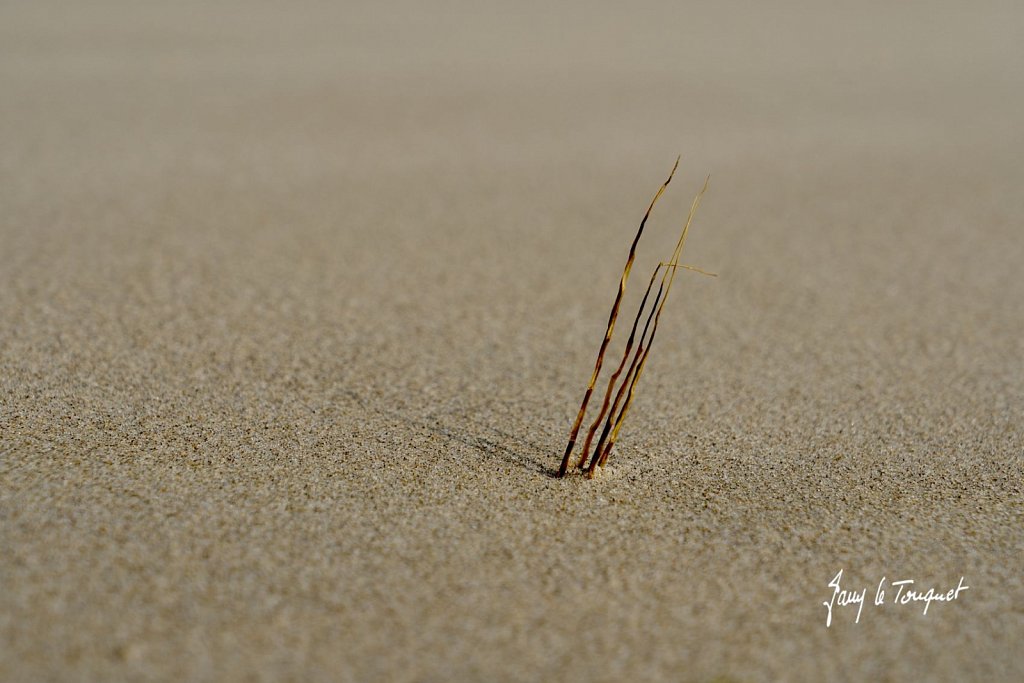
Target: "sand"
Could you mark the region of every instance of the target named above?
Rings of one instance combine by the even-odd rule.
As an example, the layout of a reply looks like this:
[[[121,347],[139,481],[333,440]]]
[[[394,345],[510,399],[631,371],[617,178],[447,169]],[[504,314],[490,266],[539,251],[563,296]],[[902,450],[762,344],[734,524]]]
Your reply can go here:
[[[107,3],[6,3],[0,23],[0,681],[95,680],[513,681],[1020,680],[1024,677],[1024,305],[1024,97],[1021,5],[680,6],[408,5]],[[635,405],[605,473],[596,480],[552,477],[588,377],[635,224],[679,152],[684,160],[642,243],[627,303],[634,305],[651,266],[669,254],[693,194],[713,176],[683,260],[720,274],[714,279],[685,272],[675,284]],[[897,580],[943,591],[967,584],[955,601],[892,605]],[[826,628],[829,582],[843,569],[842,587],[867,591],[865,608],[838,607]],[[889,588],[883,606],[873,604],[882,577]]]

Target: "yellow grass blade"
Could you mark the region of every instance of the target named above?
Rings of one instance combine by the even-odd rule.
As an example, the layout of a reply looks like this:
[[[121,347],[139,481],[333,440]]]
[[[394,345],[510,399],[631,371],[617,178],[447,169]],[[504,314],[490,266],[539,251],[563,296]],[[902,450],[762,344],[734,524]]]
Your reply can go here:
[[[713,277],[718,277],[717,273],[713,273],[693,266],[684,264],[680,264],[679,268],[680,267],[706,276]]]

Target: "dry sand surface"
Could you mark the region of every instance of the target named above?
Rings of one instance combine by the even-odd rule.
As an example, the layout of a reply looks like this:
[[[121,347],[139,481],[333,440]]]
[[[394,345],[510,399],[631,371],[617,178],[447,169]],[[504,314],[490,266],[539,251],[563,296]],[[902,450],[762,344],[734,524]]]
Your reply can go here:
[[[1024,680],[1024,276],[1024,61],[1022,4],[736,5],[705,3],[618,7],[528,4],[10,3],[0,8],[0,680],[532,681]],[[720,273],[718,279],[686,272],[676,284],[634,407],[606,473],[596,480],[553,477],[591,367],[633,230],[678,152],[684,160],[642,243],[627,302],[634,305],[651,266],[667,254],[705,173],[713,177],[683,260]],[[872,604],[881,577],[948,591],[963,577],[968,588],[952,603]],[[843,588],[868,590],[863,614],[840,606],[826,629],[829,582],[841,568]]]

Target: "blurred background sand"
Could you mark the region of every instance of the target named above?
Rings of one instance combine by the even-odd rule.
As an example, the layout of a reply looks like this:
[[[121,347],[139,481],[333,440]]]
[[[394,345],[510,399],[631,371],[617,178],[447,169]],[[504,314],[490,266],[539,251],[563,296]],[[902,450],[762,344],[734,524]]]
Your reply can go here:
[[[1024,14],[1019,3],[682,4],[412,3],[104,3],[4,3],[0,23],[0,680],[1020,680],[1024,675],[1024,503],[1023,134]],[[630,302],[652,265],[667,252],[706,172],[713,178],[683,259],[721,274],[714,280],[687,273],[676,285],[631,416],[606,474],[596,481],[553,479],[637,220],[678,152],[684,161],[641,246]],[[954,604],[865,608],[858,625],[848,607],[825,629],[827,584],[840,568],[851,588],[911,577],[924,587],[971,586]]]

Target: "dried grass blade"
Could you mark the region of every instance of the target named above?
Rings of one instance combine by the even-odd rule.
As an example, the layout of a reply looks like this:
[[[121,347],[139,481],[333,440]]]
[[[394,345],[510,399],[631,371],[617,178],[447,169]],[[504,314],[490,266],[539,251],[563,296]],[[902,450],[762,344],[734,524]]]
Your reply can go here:
[[[662,281],[659,285],[659,289],[646,320],[638,345],[625,377],[620,385],[594,452],[593,457],[586,471],[589,477],[593,475],[604,447],[617,418],[617,411],[628,387],[632,385],[632,379],[645,349],[644,341],[663,295],[665,287],[665,275],[663,274]]]
[[[595,466],[602,466],[606,463],[610,453],[617,439],[635,394],[637,384],[641,376],[651,349],[660,319],[662,311],[670,293],[676,272],[676,268],[666,269],[665,277],[668,277],[668,284],[665,290],[665,295],[658,304],[650,339],[634,374],[629,382],[629,388],[626,400],[615,421],[615,425],[602,453],[596,453],[589,469],[588,473],[592,474]],[[708,177],[699,193],[695,197],[672,258],[671,265],[677,265],[695,214],[708,187],[710,177]],[[643,343],[643,336],[638,352]]]
[[[573,425],[568,443],[558,473],[558,477],[564,477],[567,472],[569,463],[584,416],[602,366],[605,353],[611,338],[630,272],[635,258],[636,248],[644,230],[647,221],[655,205],[662,195],[671,181],[678,167],[680,158],[678,157],[668,177],[655,194],[640,224],[636,234],[632,242],[610,315],[605,335],[599,350],[592,375],[576,418]]]
[[[591,425],[588,431],[577,467],[583,469],[588,458],[592,441],[597,429],[607,414],[615,385],[628,359],[635,342],[636,332],[655,280],[658,273],[662,267],[671,267],[669,263],[661,262],[653,271],[647,288],[636,313],[621,361],[609,380],[600,411],[597,417]]]

